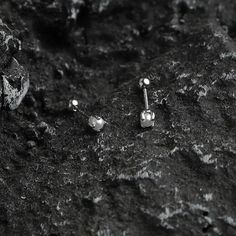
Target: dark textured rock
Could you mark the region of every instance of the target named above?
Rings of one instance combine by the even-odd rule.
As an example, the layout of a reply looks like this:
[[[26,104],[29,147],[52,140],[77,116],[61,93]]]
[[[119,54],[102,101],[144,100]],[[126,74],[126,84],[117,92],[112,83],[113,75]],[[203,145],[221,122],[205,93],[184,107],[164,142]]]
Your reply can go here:
[[[3,99],[2,103],[4,108],[12,110],[14,110],[18,108],[26,94],[27,94],[29,87],[29,76],[28,74],[23,67],[19,64],[17,60],[13,57],[8,67],[3,69],[2,82],[2,87]]]
[[[0,87],[0,107],[6,108],[12,110],[16,109],[20,104],[28,91],[29,85],[29,75],[13,56],[15,54],[18,52],[21,42],[16,38],[14,37],[12,32],[8,26],[0,19],[0,52],[1,56],[0,67],[0,80],[1,78]]]
[[[17,111],[1,113],[0,152],[0,199],[0,230],[2,235],[92,235],[103,236],[124,235],[129,236],[194,235],[236,235],[236,136],[236,100],[235,93],[236,83],[235,8],[236,4],[234,0],[218,1],[193,1],[189,0],[177,1],[114,1],[69,1],[66,8],[70,10],[71,2],[77,2],[78,17],[73,26],[67,24],[69,14],[63,14],[63,1],[5,1],[0,2],[0,16],[17,30],[22,40],[22,51],[17,59],[29,69],[32,83],[30,93]],[[154,129],[142,129],[139,124],[139,116],[143,106],[143,95],[138,86],[139,78],[146,76],[152,81],[149,90],[150,107],[156,114]],[[95,134],[88,129],[86,120],[78,113],[72,113],[67,105],[71,99],[79,99],[79,107],[89,114],[97,114],[108,122],[103,132]],[[39,32],[35,25],[39,17],[44,22]],[[49,22],[53,30],[49,36],[40,32],[49,32],[45,22]],[[58,3],[51,14],[47,7],[54,2]],[[57,39],[61,33],[65,40]],[[55,36],[52,32],[61,32]]]
[[[13,33],[12,32],[8,26],[3,22],[1,18],[0,19],[0,53],[1,57],[0,66],[0,70],[1,70],[8,64],[12,57],[18,50],[19,49],[20,41],[14,37]]]

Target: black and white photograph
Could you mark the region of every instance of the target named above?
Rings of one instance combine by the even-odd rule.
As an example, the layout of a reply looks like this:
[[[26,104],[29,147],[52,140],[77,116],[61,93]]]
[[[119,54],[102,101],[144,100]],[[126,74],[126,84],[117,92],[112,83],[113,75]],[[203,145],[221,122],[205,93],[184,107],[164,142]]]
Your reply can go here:
[[[0,236],[236,236],[236,0],[0,0]]]

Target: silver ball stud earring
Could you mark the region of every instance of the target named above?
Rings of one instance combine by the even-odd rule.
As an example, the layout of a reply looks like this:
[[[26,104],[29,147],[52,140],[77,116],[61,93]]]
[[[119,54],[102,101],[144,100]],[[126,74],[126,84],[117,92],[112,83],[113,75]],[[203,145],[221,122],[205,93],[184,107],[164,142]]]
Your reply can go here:
[[[94,130],[94,131],[99,132],[102,130],[107,122],[102,118],[96,115],[94,116],[89,116],[83,111],[79,109],[79,102],[77,100],[73,99],[74,100],[71,100],[69,104],[69,108],[76,112],[78,112],[83,115],[83,116],[87,118],[88,124],[88,126]]]
[[[148,98],[147,89],[150,85],[150,80],[147,78],[142,78],[141,80],[140,78],[139,85],[140,87],[143,91],[144,96],[145,110],[142,111],[140,115],[140,124],[142,128],[144,128],[153,127],[155,123],[155,113],[150,110],[149,107]]]

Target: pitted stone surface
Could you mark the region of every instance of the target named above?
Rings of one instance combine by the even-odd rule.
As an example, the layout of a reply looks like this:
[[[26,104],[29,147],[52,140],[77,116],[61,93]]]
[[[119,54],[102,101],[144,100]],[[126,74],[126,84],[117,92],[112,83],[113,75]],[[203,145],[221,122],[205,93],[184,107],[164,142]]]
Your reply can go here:
[[[0,19],[0,77],[0,108],[6,108],[12,110],[17,109],[20,104],[28,91],[29,85],[29,75],[13,56],[19,51],[21,43],[13,34],[12,30],[3,22],[1,18]]]
[[[25,70],[18,62],[15,58],[12,58],[12,60],[10,64],[7,68],[3,70],[2,81],[3,105],[3,107],[7,109],[14,110],[18,108],[26,94],[27,94],[29,87],[29,76],[27,72]]]
[[[12,32],[8,26],[3,22],[1,18],[0,19],[0,59],[1,57],[0,64],[0,70],[1,70],[8,64],[12,57],[19,49],[20,41],[16,38],[14,37]]]

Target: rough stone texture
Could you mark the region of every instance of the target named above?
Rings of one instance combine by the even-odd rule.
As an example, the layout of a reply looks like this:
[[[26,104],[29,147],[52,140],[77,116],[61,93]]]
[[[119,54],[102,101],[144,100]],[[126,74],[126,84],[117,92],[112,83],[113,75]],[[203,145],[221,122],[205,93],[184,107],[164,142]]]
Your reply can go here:
[[[236,4],[234,0],[216,1],[170,1],[129,1],[121,0],[72,1],[66,6],[64,1],[2,0],[0,4],[0,15],[19,35],[23,49],[16,59],[30,71],[32,86],[22,105],[16,112],[1,112],[0,153],[0,235],[96,235],[100,236],[123,235],[159,235],[194,235],[236,235],[236,71],[236,43]],[[139,114],[143,107],[143,96],[138,86],[139,77],[149,77],[152,83],[149,89],[150,107],[156,114],[155,127],[151,130],[142,130],[139,125]],[[88,113],[100,115],[109,123],[101,134],[93,134],[86,126],[86,122],[79,114],[68,110],[68,101],[73,98],[79,99],[81,108]],[[76,21],[70,22],[72,11],[76,12]],[[53,15],[47,12],[53,7]]]
[[[18,108],[28,91],[29,87],[29,76],[28,74],[23,67],[19,64],[17,60],[13,57],[8,67],[3,69],[2,82],[2,92],[3,96],[2,100],[3,108],[6,109],[14,110]]]
[[[19,49],[20,41],[17,39],[15,37],[9,27],[3,22],[1,18],[0,19],[0,60],[0,70],[2,70],[10,61],[12,57]]]
[[[8,109],[12,110],[17,109],[20,104],[25,96],[28,90],[29,86],[29,75],[13,56],[19,51],[21,43],[13,34],[12,30],[4,23],[0,17],[0,76],[0,108]]]

